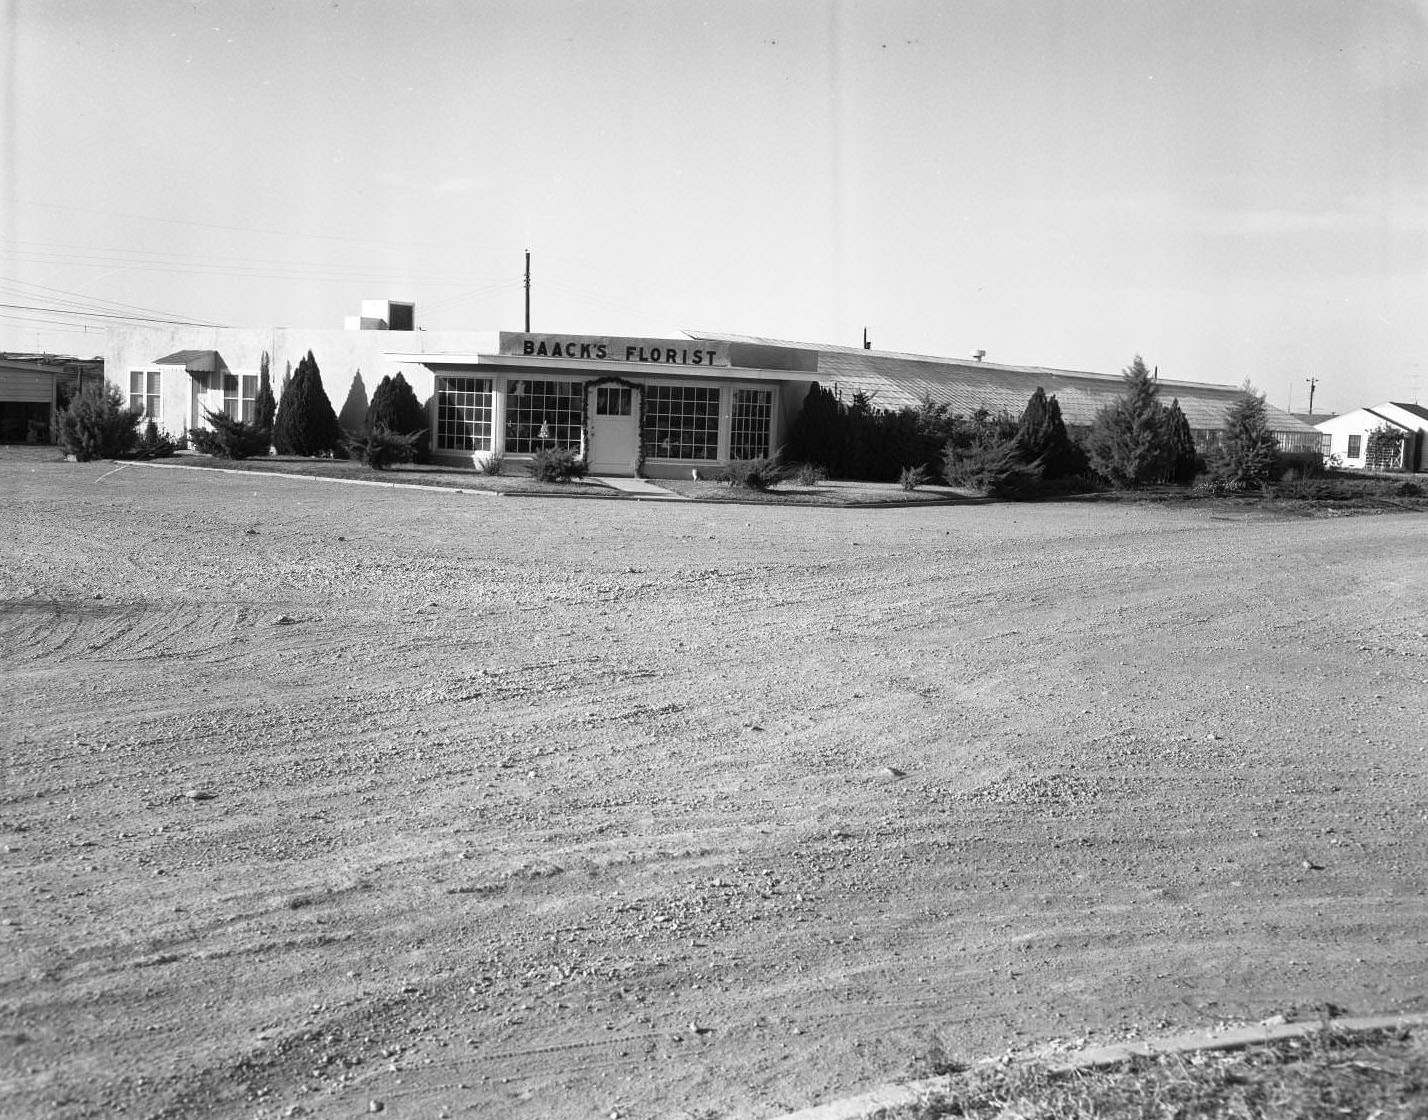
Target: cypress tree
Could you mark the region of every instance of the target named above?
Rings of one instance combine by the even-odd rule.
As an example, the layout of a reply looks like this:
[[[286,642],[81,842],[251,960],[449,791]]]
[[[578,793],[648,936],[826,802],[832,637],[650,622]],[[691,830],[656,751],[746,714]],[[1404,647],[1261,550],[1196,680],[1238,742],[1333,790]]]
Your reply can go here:
[[[1141,357],[1137,355],[1123,374],[1125,386],[1120,397],[1102,408],[1095,417],[1087,442],[1090,465],[1117,488],[1131,488],[1164,478],[1167,466],[1167,451],[1165,409],[1158,399],[1158,389]]]
[[[1210,477],[1231,489],[1245,489],[1272,481],[1279,467],[1279,443],[1269,430],[1263,395],[1253,393],[1247,386],[1228,412],[1220,444],[1213,453],[1210,464]]]
[[[1166,411],[1166,423],[1168,454],[1167,478],[1171,482],[1182,485],[1187,484],[1194,478],[1199,465],[1199,461],[1188,419],[1175,398]]]
[[[282,397],[273,431],[273,441],[279,453],[309,456],[337,453],[342,443],[342,434],[336,415],[323,387],[319,368],[310,350],[300,363]]]
[[[379,426],[393,433],[417,436],[412,448],[415,461],[426,461],[429,442],[427,435],[429,426],[427,414],[402,373],[398,372],[394,377],[385,375],[373,394],[365,419],[367,432],[375,432]]]
[[[841,462],[840,448],[842,440],[840,411],[842,407],[832,393],[824,389],[816,381],[811,384],[802,408],[790,431],[788,453],[792,460],[822,465],[834,474],[840,474]]]
[[[260,364],[260,383],[255,399],[254,422],[257,429],[272,432],[277,403],[272,390],[270,375],[270,361],[268,351],[263,351]]]
[[[1031,464],[1041,461],[1042,476],[1049,479],[1062,478],[1082,473],[1085,468],[1085,456],[1071,439],[1063,419],[1059,403],[1054,395],[1049,398],[1042,387],[1038,387],[1030,398],[1021,418],[1016,437],[1018,447],[1025,462]]]

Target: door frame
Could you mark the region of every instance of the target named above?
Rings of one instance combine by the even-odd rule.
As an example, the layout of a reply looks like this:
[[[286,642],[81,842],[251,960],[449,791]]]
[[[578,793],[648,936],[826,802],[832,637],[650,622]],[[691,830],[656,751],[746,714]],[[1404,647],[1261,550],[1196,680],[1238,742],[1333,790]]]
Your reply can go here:
[[[643,464],[643,385],[620,377],[608,376],[588,382],[586,386],[586,414],[587,436],[586,441],[587,465],[592,473],[596,472],[593,456],[595,441],[595,427],[600,419],[596,409],[598,390],[602,388],[621,388],[631,390],[631,418],[634,438],[632,447],[623,469],[628,471],[630,476],[639,477]]]

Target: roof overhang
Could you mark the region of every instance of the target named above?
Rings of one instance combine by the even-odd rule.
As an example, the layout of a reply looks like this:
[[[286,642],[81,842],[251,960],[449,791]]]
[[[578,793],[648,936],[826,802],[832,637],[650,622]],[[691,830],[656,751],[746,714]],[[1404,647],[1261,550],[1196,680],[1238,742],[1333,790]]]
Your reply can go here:
[[[216,350],[182,350],[155,360],[155,365],[173,365],[182,366],[188,374],[195,376],[226,371],[228,367]]]

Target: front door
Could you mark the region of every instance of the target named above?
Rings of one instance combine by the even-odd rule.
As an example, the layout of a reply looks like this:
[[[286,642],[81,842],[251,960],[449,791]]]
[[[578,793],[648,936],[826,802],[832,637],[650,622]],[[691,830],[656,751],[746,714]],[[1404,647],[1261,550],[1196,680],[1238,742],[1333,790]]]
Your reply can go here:
[[[587,404],[590,438],[588,453],[589,473],[597,475],[634,476],[638,450],[638,423],[639,389],[626,385],[604,384],[592,386]]]

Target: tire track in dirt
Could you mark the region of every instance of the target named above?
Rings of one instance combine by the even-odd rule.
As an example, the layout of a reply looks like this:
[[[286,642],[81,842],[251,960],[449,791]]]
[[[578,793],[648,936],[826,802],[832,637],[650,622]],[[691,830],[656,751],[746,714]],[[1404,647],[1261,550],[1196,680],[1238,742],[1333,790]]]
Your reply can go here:
[[[1208,524],[1161,510],[996,508],[858,514],[590,503],[575,520],[553,521],[549,502],[467,508],[422,498],[313,501],[313,487],[139,487],[127,471],[51,507],[25,506],[0,557],[38,555],[84,534],[47,527],[58,512],[115,540],[59,574],[32,558],[0,575],[0,595],[193,609],[211,644],[186,659],[109,657],[164,644],[161,610],[86,660],[67,637],[60,655],[4,663],[16,705],[16,798],[0,807],[0,918],[20,969],[0,994],[0,1011],[27,1037],[0,1105],[19,1116],[68,1095],[61,1116],[131,1113],[351,1116],[381,1098],[393,1115],[464,1109],[499,1117],[700,1112],[757,1117],[896,1074],[933,1045],[969,1057],[1040,1037],[1120,1030],[1148,1018],[1267,1013],[1284,992],[1354,1002],[1411,999],[1425,947],[1413,851],[1423,840],[1420,716],[1385,704],[1420,676],[1406,578],[1421,550],[1393,526]],[[1325,729],[1347,725],[1361,747],[1347,753]],[[181,791],[202,783],[217,797],[190,803]],[[116,583],[159,591],[120,601]],[[173,564],[199,541],[205,564]]]

